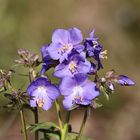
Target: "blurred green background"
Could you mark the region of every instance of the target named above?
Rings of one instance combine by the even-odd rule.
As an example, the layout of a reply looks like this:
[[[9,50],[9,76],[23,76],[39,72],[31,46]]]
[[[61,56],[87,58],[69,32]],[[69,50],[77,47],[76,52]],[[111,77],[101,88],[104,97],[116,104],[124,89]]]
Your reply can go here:
[[[131,77],[136,82],[136,86],[123,88],[118,86],[114,95],[111,96],[111,100],[109,102],[103,101],[105,106],[92,112],[85,129],[85,135],[97,140],[140,140],[140,96],[139,92],[140,88],[139,84],[140,80],[140,7],[140,0],[65,0],[0,0],[0,68],[8,68],[13,64],[15,59],[17,59],[16,51],[20,48],[26,48],[34,52],[39,53],[40,48],[42,45],[50,42],[52,32],[57,28],[65,28],[76,27],[82,30],[85,38],[93,28],[97,31],[95,33],[104,47],[104,49],[108,49],[108,60],[104,61],[104,69],[100,72],[102,74],[109,70],[114,69],[116,70],[118,74],[125,74]],[[0,109],[0,140],[21,140],[20,128],[20,124],[17,112],[8,112]],[[79,109],[77,112],[72,114],[71,122],[73,125],[75,131],[79,131],[80,122],[82,118],[82,110]],[[39,112],[41,120],[53,120],[57,123],[55,112],[52,108],[51,110],[47,112],[40,110]],[[26,116],[26,121],[32,121],[32,117],[29,111]],[[17,77],[15,82],[18,86],[23,84],[19,77]],[[1,105],[5,103],[1,97],[0,104]],[[22,69],[20,71],[22,74]]]

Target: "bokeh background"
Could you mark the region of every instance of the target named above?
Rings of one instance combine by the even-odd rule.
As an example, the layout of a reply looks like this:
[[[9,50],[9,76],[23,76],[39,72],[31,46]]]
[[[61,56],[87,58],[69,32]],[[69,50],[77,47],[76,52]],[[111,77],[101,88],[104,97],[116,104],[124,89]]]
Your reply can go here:
[[[91,112],[91,116],[88,120],[84,134],[92,139],[97,140],[140,140],[140,92],[139,94],[140,86],[139,87],[140,79],[140,0],[65,0],[0,0],[0,68],[8,68],[14,63],[14,59],[17,59],[16,51],[20,48],[26,48],[34,52],[39,53],[40,48],[42,45],[50,42],[52,32],[57,28],[64,28],[77,27],[82,30],[85,38],[93,28],[96,30],[96,35],[104,47],[104,49],[108,49],[108,60],[104,61],[104,68],[101,72],[101,75],[107,71],[112,69],[116,70],[118,74],[125,74],[131,77],[137,84],[133,87],[128,87],[124,88],[119,86],[118,85],[115,94],[111,95],[110,101],[103,100],[104,107]],[[19,119],[17,111],[9,112],[6,110],[0,109],[0,140],[22,140]],[[75,131],[79,131],[80,122],[84,111],[80,109],[72,114],[71,122]],[[54,108],[47,112],[39,110],[40,121],[51,120],[57,121]],[[17,76],[15,81],[16,87],[26,85],[25,78],[24,80]],[[27,111],[26,116],[26,122],[32,122],[33,117],[31,113]],[[6,101],[1,96],[0,105],[4,105]],[[23,68],[19,71],[24,73]]]

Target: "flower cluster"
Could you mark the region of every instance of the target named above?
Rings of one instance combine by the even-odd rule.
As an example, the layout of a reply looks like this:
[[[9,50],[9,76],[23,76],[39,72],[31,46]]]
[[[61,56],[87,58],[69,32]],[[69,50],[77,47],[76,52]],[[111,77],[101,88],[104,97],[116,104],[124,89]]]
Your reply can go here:
[[[44,110],[48,110],[51,106],[53,101],[58,98],[60,94],[64,96],[63,103],[65,109],[70,110],[75,106],[88,106],[92,104],[92,101],[96,99],[100,94],[101,88],[109,89],[110,91],[114,91],[114,83],[117,83],[123,86],[127,86],[134,85],[134,83],[131,79],[126,76],[122,75],[116,75],[113,70],[108,72],[101,78],[98,77],[98,71],[103,68],[102,59],[107,59],[107,51],[103,49],[98,40],[94,35],[94,31],[91,32],[89,36],[85,39],[83,39],[83,36],[80,30],[76,28],[71,28],[66,30],[64,29],[59,29],[55,30],[52,36],[52,43],[45,45],[41,48],[42,60],[42,68],[40,72],[41,76],[31,83],[27,89],[27,93],[31,96],[30,103],[32,107],[38,106],[43,108]],[[54,75],[56,78],[60,78],[59,86],[56,86],[49,81],[45,74],[51,67],[54,67]],[[90,81],[90,76],[94,77],[94,81]]]
[[[95,109],[102,106],[99,96],[104,95],[108,101],[109,95],[114,92],[115,88],[115,84],[122,86],[132,86],[136,83],[128,77],[124,75],[120,75],[116,74],[115,70],[111,70],[100,76],[98,74],[104,67],[102,63],[103,59],[107,59],[107,50],[103,50],[103,47],[100,43],[98,38],[94,34],[94,30],[90,33],[88,37],[84,39],[82,34],[80,30],[76,28],[71,28],[69,29],[59,29],[55,30],[52,36],[52,42],[41,47],[40,51],[42,56],[42,60],[39,60],[39,54],[33,53],[26,49],[19,49],[18,52],[19,59],[15,61],[16,65],[7,70],[3,69],[0,69],[0,92],[8,99],[8,103],[1,107],[6,108],[10,111],[14,109],[18,109],[20,113],[22,128],[23,135],[25,140],[28,140],[28,135],[26,127],[32,132],[35,132],[35,140],[39,140],[39,133],[43,131],[44,139],[75,140],[83,140],[88,139],[82,136],[83,130],[90,111],[93,107]],[[50,122],[39,122],[38,117],[38,107],[40,107],[44,110],[49,110],[52,106],[54,101],[55,103],[58,120],[59,127],[57,124]],[[73,131],[72,125],[69,123],[70,117],[70,112],[80,107],[83,107],[85,111],[82,123],[80,128],[79,133]],[[14,85],[13,78],[17,74],[20,76],[27,76],[30,83],[25,92],[24,88],[18,87],[17,89]],[[23,110],[27,108],[31,110],[34,116],[34,124],[31,124],[27,127],[26,126],[25,116]],[[61,108],[58,97],[62,96],[63,101],[62,102],[65,109],[66,115],[62,114]],[[26,74],[18,72],[19,73],[15,72],[19,70],[15,69],[15,67],[20,65],[26,69]],[[65,121],[62,120],[65,115]],[[50,72],[54,74],[50,76]],[[39,66],[41,65],[41,71]]]

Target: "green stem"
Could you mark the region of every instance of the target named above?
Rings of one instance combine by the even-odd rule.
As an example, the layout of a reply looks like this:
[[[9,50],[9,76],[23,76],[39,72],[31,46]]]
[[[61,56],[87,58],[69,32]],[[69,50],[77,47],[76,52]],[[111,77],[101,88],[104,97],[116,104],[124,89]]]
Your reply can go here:
[[[23,109],[20,109],[20,114],[22,126],[23,136],[24,134],[24,140],[28,140],[28,138],[26,128],[25,119],[23,111]]]
[[[58,120],[59,125],[61,132],[63,128],[63,127],[61,114],[60,110],[60,106],[57,99],[56,101],[55,99],[55,104],[57,112]]]
[[[33,108],[35,109],[34,112],[34,116],[35,122],[37,125],[38,121],[38,111],[37,107]],[[39,134],[37,130],[35,133],[35,140],[38,140]]]
[[[21,104],[19,98],[18,101],[18,105],[17,106],[20,112],[20,116],[21,120],[22,129],[24,137],[24,140],[28,140],[28,137],[26,129],[26,124],[23,110],[23,106]],[[15,93],[17,93],[17,90],[13,87],[11,83],[9,81],[8,86],[9,90],[10,90]]]
[[[35,72],[33,68],[29,68],[29,78],[30,84],[34,79],[36,77]],[[39,121],[38,116],[38,110],[36,106],[34,109],[34,115],[35,123],[37,124],[39,122],[38,119]],[[39,132],[37,130],[35,133],[35,140],[38,140],[39,138]]]
[[[65,123],[63,129],[61,133],[61,140],[65,140],[68,133],[68,126],[70,118],[70,111],[68,111],[66,115]]]
[[[80,129],[79,133],[76,139],[76,140],[80,140],[82,136],[84,129],[87,119],[88,115],[88,108],[86,108],[83,119]]]

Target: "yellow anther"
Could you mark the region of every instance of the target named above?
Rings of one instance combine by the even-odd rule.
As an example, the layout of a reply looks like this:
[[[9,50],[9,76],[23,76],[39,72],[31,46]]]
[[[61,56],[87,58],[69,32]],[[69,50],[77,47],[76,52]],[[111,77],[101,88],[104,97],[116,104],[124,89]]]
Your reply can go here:
[[[63,53],[72,49],[72,44],[65,44],[64,46],[60,48],[60,51]]]
[[[82,102],[83,101],[83,97],[78,95],[77,94],[74,98],[74,99],[79,101]]]
[[[108,59],[108,56],[104,56],[104,59]]]
[[[107,50],[103,50],[105,51],[100,52],[99,56],[101,57],[99,58],[105,59],[109,58],[107,56]]]
[[[107,50],[105,50],[103,51],[106,56],[107,54]]]
[[[76,62],[72,61],[71,63],[70,61],[69,68],[72,72],[75,72],[75,70],[77,66]]]
[[[45,101],[44,99],[37,99],[36,102],[39,107],[42,107],[44,105]]]

